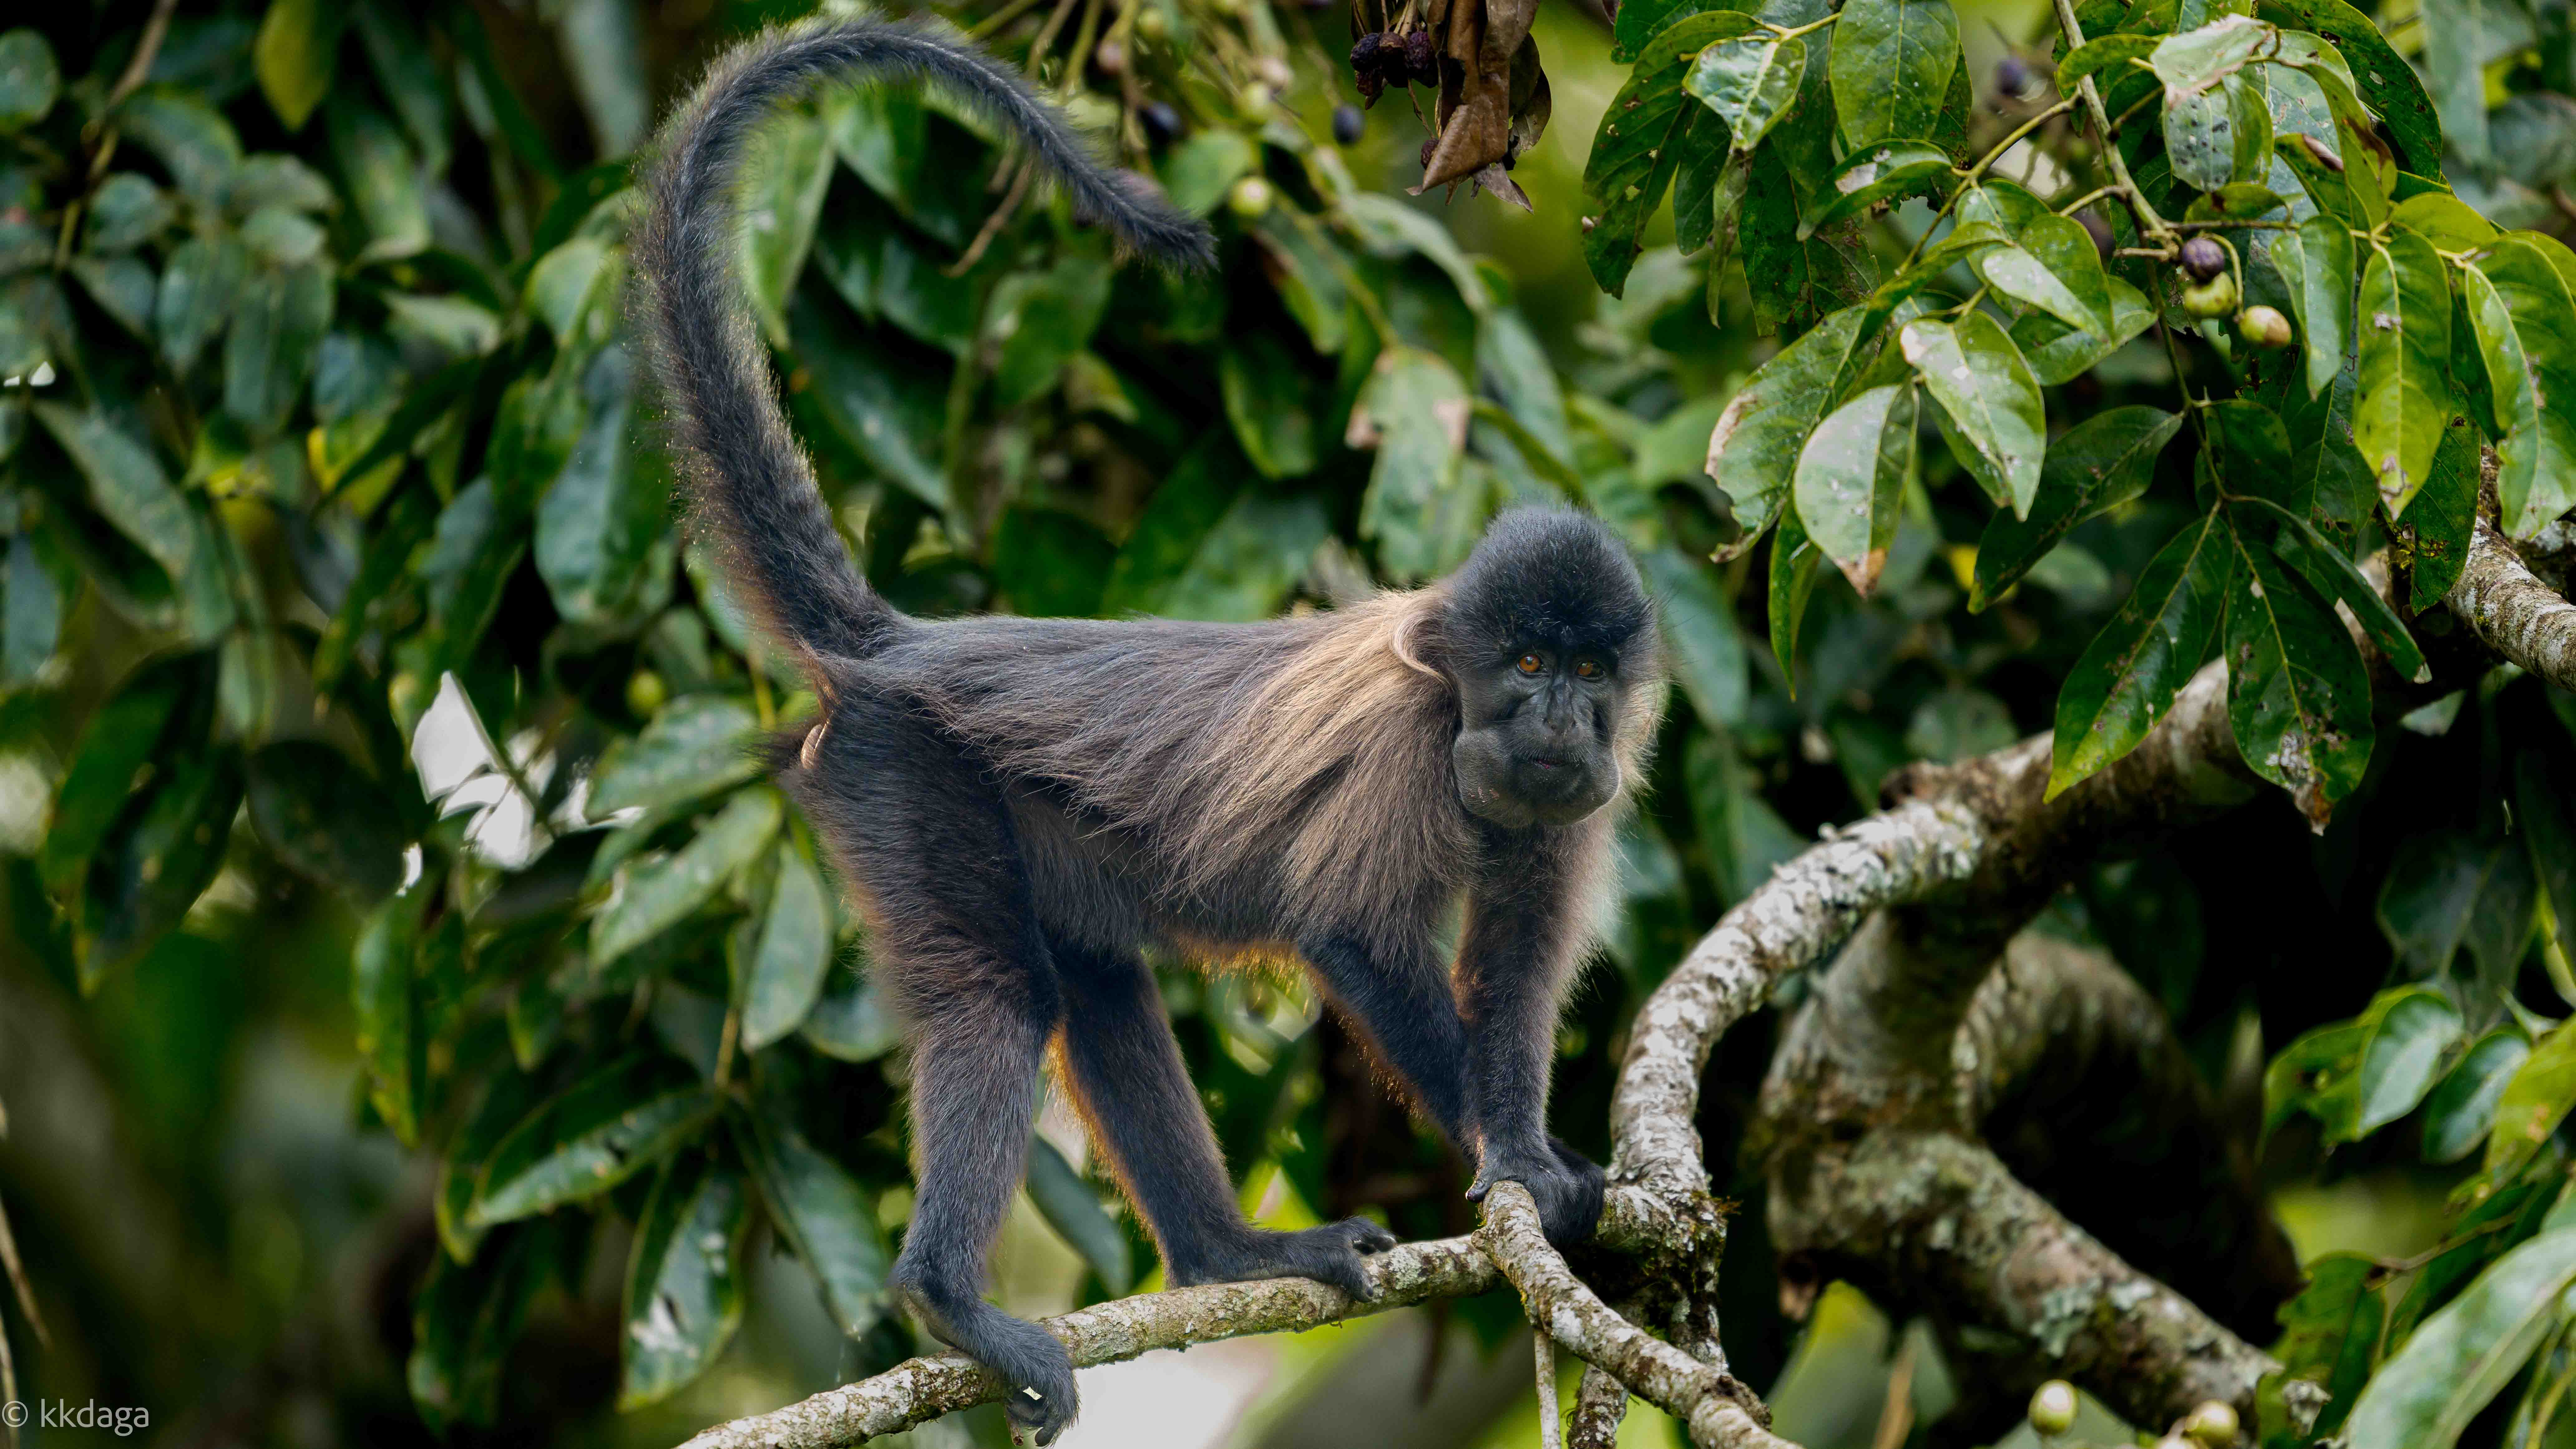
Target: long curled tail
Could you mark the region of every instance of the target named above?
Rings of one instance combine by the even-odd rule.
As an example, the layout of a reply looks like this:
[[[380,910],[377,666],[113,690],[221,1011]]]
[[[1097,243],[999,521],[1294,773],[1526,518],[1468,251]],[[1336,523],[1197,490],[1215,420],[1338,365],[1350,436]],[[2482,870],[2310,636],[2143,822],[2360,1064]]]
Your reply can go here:
[[[1017,75],[952,33],[914,22],[874,18],[787,28],[747,42],[722,59],[662,130],[631,252],[641,283],[639,304],[693,490],[732,555],[735,573],[785,642],[804,656],[864,656],[901,619],[853,566],[776,398],[776,380],[734,276],[734,181],[745,139],[776,104],[822,77],[926,79],[943,84],[1005,127],[1070,194],[1079,211],[1106,224],[1126,246],[1168,266],[1203,266],[1213,250],[1207,231],[1140,185],[1100,164],[1064,120]]]

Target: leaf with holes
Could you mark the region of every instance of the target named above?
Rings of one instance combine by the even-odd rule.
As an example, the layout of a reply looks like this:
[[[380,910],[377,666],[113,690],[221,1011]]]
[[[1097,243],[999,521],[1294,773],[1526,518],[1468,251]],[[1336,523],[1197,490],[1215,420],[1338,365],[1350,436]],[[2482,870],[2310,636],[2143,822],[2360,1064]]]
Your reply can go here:
[[[2170,708],[2175,694],[2197,669],[2222,618],[2234,561],[2225,525],[2214,514],[2191,522],[2150,561],[2122,609],[2091,643],[2059,691],[2047,796],[2052,798],[2134,749]]]
[[[1794,475],[1795,500],[1805,532],[1865,598],[1872,592],[1894,536],[1907,484],[1914,478],[1917,466],[1916,395],[1911,385],[1889,385],[1869,389],[1824,418],[1800,451]]]
[[[1713,427],[1706,471],[1729,496],[1743,535],[1721,554],[1729,559],[1751,548],[1788,498],[1801,446],[1840,390],[1867,320],[1861,308],[1847,308],[1830,315],[1762,365],[1737,391]]]
[[[2364,262],[2358,301],[2359,383],[2353,423],[2355,438],[2391,516],[2401,516],[2429,479],[2434,455],[2452,413],[2447,380],[2453,302],[2442,262],[2430,242],[2413,232],[2395,231],[2382,243],[2373,243]]]
[[[2498,476],[2501,521],[2506,533],[2522,539],[2576,505],[2576,302],[2547,252],[2525,233],[2512,233],[2500,239],[2461,272],[2469,314],[2504,437],[2496,444],[2501,466]]]
[[[692,1382],[711,1365],[740,1324],[744,1306],[743,1248],[749,1222],[749,1192],[740,1170],[706,1152],[691,1152],[673,1159],[662,1171],[638,1221],[630,1252],[623,1302],[622,1378],[616,1406],[622,1412],[659,1402]]]
[[[2229,718],[2241,757],[2255,773],[2285,788],[2316,829],[2323,830],[2333,804],[2359,785],[2374,739],[2367,668],[2356,646],[2329,604],[2267,549],[2254,545],[2230,528],[2226,533],[2238,556],[2228,594],[2227,643]]]
[[[1848,0],[1833,31],[1828,68],[1845,145],[1856,150],[1887,138],[1932,136],[1961,55],[1958,18],[1948,0]]]
[[[1973,310],[1952,323],[1928,318],[1906,323],[1899,336],[1902,353],[1944,413],[1945,433],[1954,443],[1953,452],[1995,501],[2026,517],[2039,485],[2046,447],[2044,406],[2037,382],[2011,340],[1990,316]]]

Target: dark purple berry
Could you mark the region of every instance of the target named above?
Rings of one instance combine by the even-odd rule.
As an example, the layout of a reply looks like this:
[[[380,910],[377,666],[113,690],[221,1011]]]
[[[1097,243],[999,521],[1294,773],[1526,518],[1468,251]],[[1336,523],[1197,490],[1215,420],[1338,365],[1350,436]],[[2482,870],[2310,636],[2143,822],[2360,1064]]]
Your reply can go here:
[[[1995,65],[1994,80],[1996,91],[2006,97],[2018,100],[2030,94],[2035,80],[2030,67],[2017,55],[2007,54]]]
[[[1368,33],[1359,37],[1353,46],[1349,56],[1350,63],[1355,74],[1364,76],[1377,70],[1382,62],[1381,52],[1386,38],[1380,33]]]
[[[1439,71],[1436,50],[1429,31],[1414,31],[1404,37],[1404,55],[1408,76],[1412,83],[1436,87],[1439,82]]]
[[[2196,237],[2184,243],[2180,253],[2180,261],[2183,268],[2197,281],[2207,281],[2227,270],[2228,262],[2225,250],[2216,242],[2206,237]]]
[[[1436,139],[1424,141],[1420,147],[1419,156],[1419,164],[1427,171],[1428,167],[1436,146]]]
[[[1182,121],[1176,110],[1169,103],[1154,101],[1140,107],[1139,116],[1150,136],[1158,143],[1168,143],[1181,133]]]
[[[1336,105],[1332,117],[1332,133],[1336,142],[1344,146],[1352,145],[1360,141],[1364,128],[1364,116],[1360,108],[1347,103]]]

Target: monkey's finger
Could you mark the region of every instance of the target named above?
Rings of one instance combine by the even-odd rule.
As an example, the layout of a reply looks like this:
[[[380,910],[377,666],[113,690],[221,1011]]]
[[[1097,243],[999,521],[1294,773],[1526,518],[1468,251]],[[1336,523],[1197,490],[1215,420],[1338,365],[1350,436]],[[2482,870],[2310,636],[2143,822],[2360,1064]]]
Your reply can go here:
[[[1399,1241],[1391,1231],[1367,1219],[1354,1219],[1349,1221],[1352,1243],[1356,1250],[1365,1255],[1380,1253],[1396,1247]]]

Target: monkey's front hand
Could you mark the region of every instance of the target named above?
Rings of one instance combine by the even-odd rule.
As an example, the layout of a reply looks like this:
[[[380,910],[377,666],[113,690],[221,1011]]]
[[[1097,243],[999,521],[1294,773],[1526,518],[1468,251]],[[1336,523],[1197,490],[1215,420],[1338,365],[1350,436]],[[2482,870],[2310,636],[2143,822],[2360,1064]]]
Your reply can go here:
[[[1547,1138],[1548,1154],[1513,1157],[1487,1152],[1467,1198],[1480,1203],[1495,1182],[1518,1181],[1528,1190],[1538,1209],[1545,1237],[1559,1247],[1581,1242],[1592,1235],[1603,1207],[1606,1182],[1604,1170],[1555,1136]]]

